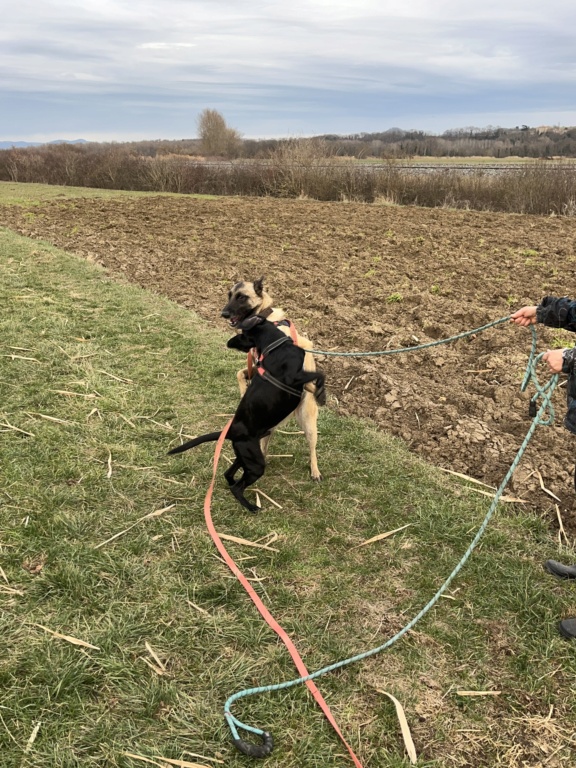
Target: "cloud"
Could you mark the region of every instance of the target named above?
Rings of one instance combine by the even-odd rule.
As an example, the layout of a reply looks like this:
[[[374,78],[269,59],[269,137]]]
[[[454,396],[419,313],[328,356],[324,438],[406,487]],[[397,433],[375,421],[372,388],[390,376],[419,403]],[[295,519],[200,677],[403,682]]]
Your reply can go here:
[[[406,115],[422,121],[422,127],[444,120],[445,127],[455,127],[457,115],[512,114],[497,105],[517,103],[519,123],[523,113],[557,115],[569,113],[566,93],[576,86],[576,49],[573,32],[576,27],[576,4],[571,0],[553,0],[540,4],[516,0],[483,0],[483,4],[465,4],[458,0],[293,0],[289,3],[259,2],[244,0],[155,0],[141,0],[136,4],[107,0],[20,0],[5,14],[0,32],[0,100],[21,104],[27,98],[45,106],[38,93],[73,101],[88,115],[89,103],[110,104],[98,121],[103,130],[123,132],[131,119],[135,129],[143,130],[142,111],[137,121],[131,118],[134,103],[181,102],[180,113],[211,106],[238,118],[237,127],[246,134],[259,135],[259,123],[281,136],[285,128],[301,126],[304,133],[339,131],[334,125],[356,125],[355,130],[371,130],[377,120],[381,129],[400,124]],[[20,130],[15,113],[1,130]],[[165,130],[175,130],[174,121],[166,115]],[[157,126],[158,116],[149,112],[150,125]]]
[[[153,42],[149,43],[144,43],[136,47],[142,49],[161,50],[165,50],[183,48],[188,48],[195,47],[196,43],[166,42]]]

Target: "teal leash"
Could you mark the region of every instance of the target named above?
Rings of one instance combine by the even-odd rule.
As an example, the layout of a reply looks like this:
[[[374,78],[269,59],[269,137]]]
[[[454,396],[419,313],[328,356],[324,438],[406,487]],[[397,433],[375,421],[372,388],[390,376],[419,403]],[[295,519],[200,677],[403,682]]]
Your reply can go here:
[[[469,558],[483,535],[493,515],[504,490],[518,465],[535,430],[538,425],[551,425],[554,419],[554,412],[551,399],[560,379],[555,373],[546,384],[540,385],[536,373],[536,367],[543,357],[543,353],[536,355],[536,331],[532,325],[532,345],[525,376],[521,388],[523,392],[531,381],[537,391],[530,403],[531,409],[535,408],[539,398],[542,402],[533,415],[532,423],[511,465],[495,495],[486,516],[467,550],[452,572],[434,596],[406,626],[382,645],[325,667],[307,676],[276,684],[245,689],[230,696],[224,706],[224,714],[236,746],[244,754],[254,757],[265,757],[272,751],[273,741],[271,733],[244,723],[231,713],[231,708],[234,703],[244,697],[286,689],[312,680],[348,665],[375,655],[390,647],[414,627],[417,622],[426,615],[442,596]],[[361,356],[404,352],[436,345],[468,336],[507,321],[510,318],[504,318],[474,330],[440,341],[414,347],[386,351],[382,353],[331,353],[349,356]],[[263,745],[255,745],[241,739],[238,733],[239,728],[262,738]],[[323,352],[315,352],[319,354],[328,354]]]
[[[366,357],[383,356],[416,351],[441,345],[469,337],[509,321],[510,315],[491,322],[479,327],[447,338],[413,346],[380,351],[358,352],[344,352],[315,350],[317,349],[305,350],[311,354],[318,355],[341,357]],[[534,347],[535,330],[533,326],[530,326],[533,334],[533,349]]]
[[[533,418],[537,415],[537,402],[538,398],[543,398],[550,389],[555,389],[558,383],[559,376],[555,373],[545,385],[541,386],[536,375],[536,365],[544,355],[542,353],[536,357],[537,336],[534,326],[530,326],[532,333],[532,344],[528,363],[523,382],[521,386],[521,392],[525,390],[531,381],[535,389],[535,393],[531,399],[529,405],[529,416]],[[548,413],[549,413],[547,420],[543,420],[539,423],[550,426],[553,423],[555,414],[553,406],[549,399]]]

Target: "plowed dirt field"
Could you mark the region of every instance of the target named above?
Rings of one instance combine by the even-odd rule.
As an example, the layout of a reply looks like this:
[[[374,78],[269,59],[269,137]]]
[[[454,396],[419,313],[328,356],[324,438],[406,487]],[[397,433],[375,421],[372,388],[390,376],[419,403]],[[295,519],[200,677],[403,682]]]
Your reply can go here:
[[[242,198],[201,199],[158,196],[117,200],[97,199],[65,200],[26,207],[0,206],[0,223],[31,238],[42,239],[103,265],[108,271],[174,299],[225,331],[226,323],[219,317],[230,284],[264,275],[267,291],[320,350],[367,351],[404,347],[448,337],[504,317],[525,303],[537,303],[543,295],[576,295],[576,220],[570,219],[360,204]],[[498,487],[530,425],[527,406],[532,393],[519,392],[532,339],[529,331],[506,324],[468,339],[424,351],[381,358],[320,358],[319,364],[327,374],[330,407],[375,421],[380,427],[404,440],[410,449],[432,463]],[[555,426],[538,428],[507,492],[520,497],[558,528],[557,505],[570,539],[576,535],[573,481],[575,438],[564,429],[565,389],[558,389],[554,399],[557,415]],[[539,351],[576,342],[571,334],[538,326]],[[541,378],[546,381],[549,373],[542,367]],[[318,452],[322,463],[322,436]]]

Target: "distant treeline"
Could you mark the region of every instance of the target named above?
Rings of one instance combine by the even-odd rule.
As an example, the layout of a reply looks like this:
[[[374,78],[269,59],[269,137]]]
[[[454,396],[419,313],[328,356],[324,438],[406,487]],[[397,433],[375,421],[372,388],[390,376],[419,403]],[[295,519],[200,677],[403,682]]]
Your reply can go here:
[[[187,193],[191,194],[299,197],[328,201],[345,201],[462,208],[548,215],[576,216],[576,164],[556,161],[535,160],[502,171],[480,166],[464,172],[444,166],[434,170],[409,168],[392,159],[378,164],[362,163],[347,154],[343,157],[334,151],[335,145],[329,138],[293,140],[271,143],[262,158],[229,161],[218,159],[207,161],[198,155],[198,146],[192,142],[142,142],[126,144],[64,144],[0,150],[0,181],[29,182],[138,191]],[[173,151],[180,144],[181,152]]]
[[[523,126],[510,129],[490,126],[485,128],[465,128],[446,131],[439,136],[421,131],[407,131],[397,128],[392,128],[383,132],[354,134],[345,136],[332,134],[314,137],[327,156],[353,157],[357,159],[408,159],[416,157],[493,157],[499,159],[511,157],[542,159],[557,157],[576,157],[576,127],[542,127],[534,128]],[[158,141],[136,142],[126,145],[135,153],[152,157],[169,154],[206,155],[200,139],[185,139],[178,141]],[[239,139],[225,156],[229,158],[266,159],[284,145],[293,143],[294,139]]]
[[[522,126],[511,129],[497,127],[477,128],[465,128],[443,132],[440,136],[418,131],[406,131],[395,128],[379,133],[366,133],[347,136],[327,135],[323,137],[338,153],[358,157],[400,158],[423,157],[455,157],[462,158],[474,156],[501,158],[516,157],[539,159],[557,157],[576,157],[576,128],[546,127],[533,128]]]
[[[422,131],[406,131],[395,128],[382,132],[353,134],[345,136],[330,134],[312,137],[322,145],[327,156],[352,157],[358,159],[404,159],[434,157],[492,157],[499,159],[514,157],[540,159],[576,157],[576,128],[545,127],[533,128],[523,126],[515,129],[497,128],[465,128],[446,132],[441,135],[428,134]],[[153,157],[158,155],[175,154],[206,156],[201,140],[195,139],[176,141],[158,141],[136,142],[127,145],[136,153]],[[292,143],[295,139],[239,139],[224,156],[230,159],[266,159],[284,145]]]
[[[342,135],[331,134],[301,139],[245,139],[223,122],[222,131],[233,134],[233,141],[227,136],[215,142],[211,135],[193,139],[169,140],[152,140],[132,142],[90,145],[93,152],[127,151],[130,155],[154,158],[160,156],[180,155],[218,159],[246,159],[267,160],[281,149],[299,142],[308,143],[314,140],[316,149],[327,157],[350,157],[358,159],[404,159],[434,157],[492,157],[499,159],[513,157],[543,159],[576,157],[576,127],[535,127],[524,126],[513,128],[490,127],[478,128],[473,127],[450,130],[438,135],[415,130],[407,131],[395,127],[382,132]]]
[[[383,132],[354,134],[345,136],[330,134],[314,137],[327,156],[352,157],[358,159],[408,159],[418,157],[493,157],[499,159],[514,157],[541,159],[576,157],[576,127],[546,127],[531,128],[526,125],[510,129],[497,127],[455,129],[436,135],[420,131],[407,131],[397,128],[392,128]],[[201,139],[185,139],[178,141],[158,141],[136,142],[125,145],[137,154],[153,157],[169,154],[206,156]],[[240,139],[229,147],[229,151],[222,156],[229,158],[266,159],[285,145],[293,143],[294,139]]]

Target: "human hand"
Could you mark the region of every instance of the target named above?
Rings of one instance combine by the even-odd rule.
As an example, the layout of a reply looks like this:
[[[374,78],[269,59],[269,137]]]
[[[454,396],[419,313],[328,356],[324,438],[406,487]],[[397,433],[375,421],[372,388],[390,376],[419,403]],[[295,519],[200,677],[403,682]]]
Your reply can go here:
[[[563,357],[564,349],[558,349],[552,350],[548,349],[543,355],[542,360],[548,363],[550,371],[553,373],[559,373],[562,371],[563,361]]]
[[[536,314],[537,310],[537,306],[526,306],[511,314],[510,321],[519,326],[527,327],[537,322]]]

